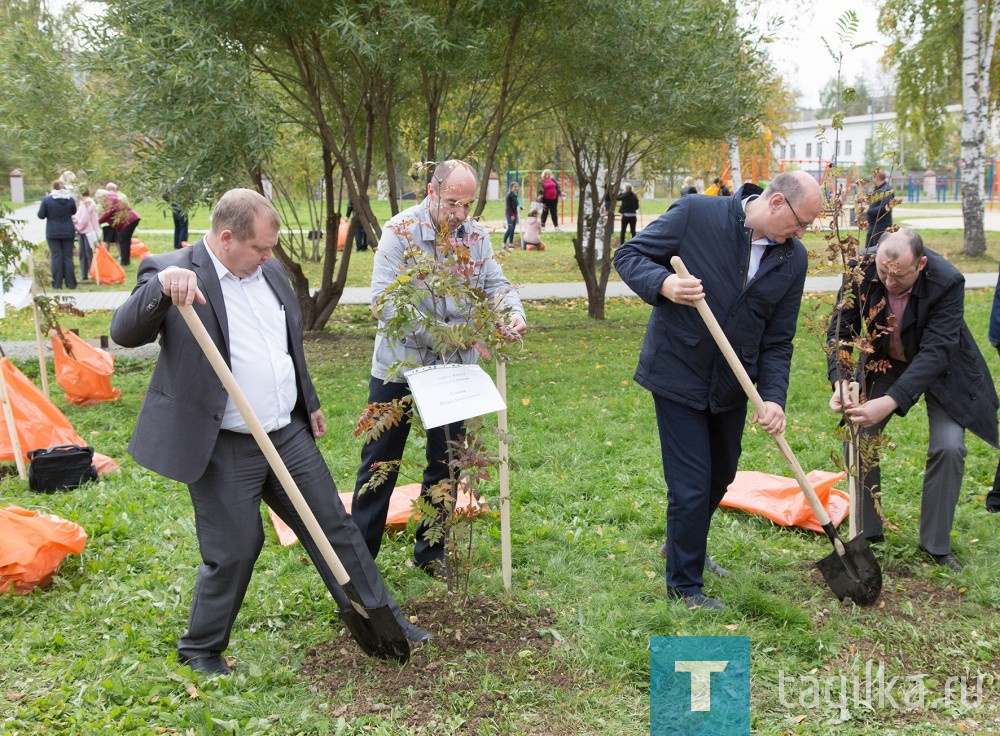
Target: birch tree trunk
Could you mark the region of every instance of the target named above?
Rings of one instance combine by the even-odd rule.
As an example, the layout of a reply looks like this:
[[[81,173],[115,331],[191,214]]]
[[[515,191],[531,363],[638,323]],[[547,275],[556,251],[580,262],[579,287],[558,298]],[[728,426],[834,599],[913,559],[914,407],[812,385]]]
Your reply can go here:
[[[964,0],[963,10],[962,114],[961,137],[962,157],[961,186],[964,227],[964,252],[970,256],[979,256],[985,252],[983,193],[984,159],[988,122],[989,88],[989,71],[995,46],[997,21],[1000,14],[1000,0]]]

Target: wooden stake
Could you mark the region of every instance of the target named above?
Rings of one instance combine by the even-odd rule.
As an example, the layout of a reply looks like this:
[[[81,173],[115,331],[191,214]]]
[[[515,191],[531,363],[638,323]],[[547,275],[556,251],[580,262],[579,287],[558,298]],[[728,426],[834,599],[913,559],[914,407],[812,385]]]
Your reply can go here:
[[[35,278],[34,264],[32,255],[29,251],[27,258],[29,276],[31,283],[32,309],[36,338],[36,342],[39,365],[42,390],[46,398],[50,397],[47,376],[47,364],[44,349],[44,342],[41,330],[41,321],[38,307],[35,299],[37,295],[37,284]]]
[[[500,469],[499,473],[500,485],[502,576],[505,590],[510,591],[512,583],[512,561],[510,515],[509,470],[509,462],[508,445],[506,440],[507,428],[507,412],[505,408],[498,413],[498,425],[500,433],[499,448]],[[498,359],[496,366],[497,386],[499,393],[506,406],[506,364]]]
[[[10,403],[6,380],[2,365],[0,365],[0,401],[2,404],[5,421],[7,426],[13,453],[17,467],[19,478],[23,480],[27,480],[27,475],[13,416],[12,407]]]

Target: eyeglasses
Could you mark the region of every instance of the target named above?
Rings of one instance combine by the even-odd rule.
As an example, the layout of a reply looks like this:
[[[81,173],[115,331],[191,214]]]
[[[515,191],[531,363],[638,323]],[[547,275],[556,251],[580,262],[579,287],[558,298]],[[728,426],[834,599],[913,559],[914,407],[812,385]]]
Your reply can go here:
[[[798,216],[788,199],[784,197],[784,202],[787,204],[793,215],[800,229],[808,229],[812,224],[808,222],[803,222]]]
[[[453,199],[439,199],[440,203],[443,207],[455,209],[460,208],[471,208],[476,205],[476,200],[472,199],[455,200]]]

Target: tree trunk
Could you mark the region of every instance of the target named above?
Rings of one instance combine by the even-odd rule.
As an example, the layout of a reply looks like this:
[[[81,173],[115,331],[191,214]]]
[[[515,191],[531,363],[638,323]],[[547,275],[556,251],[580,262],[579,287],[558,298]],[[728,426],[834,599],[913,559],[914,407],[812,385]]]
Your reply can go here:
[[[1000,5],[994,0],[981,7],[980,0],[964,0],[963,11],[962,115],[961,134],[962,159],[961,186],[964,227],[964,253],[972,258],[981,255],[986,251],[984,230],[983,185],[985,148],[988,123],[989,73],[995,41],[993,34]]]

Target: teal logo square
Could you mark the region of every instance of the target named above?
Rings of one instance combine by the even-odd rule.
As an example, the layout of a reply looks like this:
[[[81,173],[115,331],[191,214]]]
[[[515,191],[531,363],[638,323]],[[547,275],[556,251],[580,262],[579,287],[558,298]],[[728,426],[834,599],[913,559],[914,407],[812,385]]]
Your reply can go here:
[[[750,637],[656,636],[650,638],[650,736],[749,736],[750,730]]]

